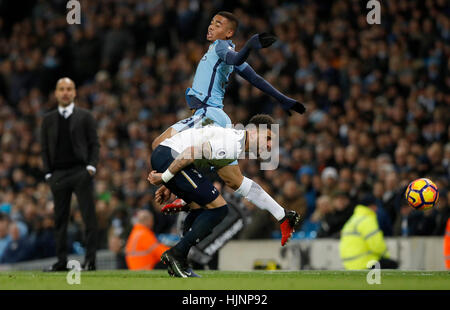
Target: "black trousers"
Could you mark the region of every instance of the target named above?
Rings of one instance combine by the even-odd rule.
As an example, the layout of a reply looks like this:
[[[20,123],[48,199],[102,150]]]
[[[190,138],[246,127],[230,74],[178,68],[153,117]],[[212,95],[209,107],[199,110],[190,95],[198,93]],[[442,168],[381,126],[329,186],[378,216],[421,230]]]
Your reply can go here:
[[[86,262],[95,262],[96,256],[98,233],[95,205],[93,177],[90,175],[85,166],[80,166],[69,169],[53,171],[51,178],[48,180],[54,199],[55,239],[56,247],[56,254],[59,262],[66,262],[68,253],[67,242],[67,230],[70,217],[70,210],[72,194],[76,195],[85,228],[85,239],[86,249],[85,258]]]

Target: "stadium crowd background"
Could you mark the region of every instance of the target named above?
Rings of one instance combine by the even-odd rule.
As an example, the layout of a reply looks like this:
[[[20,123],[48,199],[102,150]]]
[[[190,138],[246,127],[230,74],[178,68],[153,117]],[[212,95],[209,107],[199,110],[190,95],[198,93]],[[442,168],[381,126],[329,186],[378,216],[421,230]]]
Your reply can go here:
[[[97,212],[101,233],[101,248],[118,249],[130,230],[135,211],[140,208],[150,209],[155,215],[154,233],[176,233],[175,217],[161,215],[153,200],[154,189],[147,181],[151,141],[169,126],[189,114],[184,97],[198,62],[208,46],[205,35],[210,19],[219,10],[229,10],[239,16],[240,26],[234,40],[238,50],[253,33],[274,32],[279,39],[274,46],[252,54],[248,61],[259,73],[284,93],[306,103],[308,113],[288,118],[276,102],[234,75],[227,90],[224,108],[234,123],[245,123],[254,113],[270,113],[280,124],[280,165],[277,170],[260,172],[258,162],[241,161],[243,173],[258,182],[285,207],[299,212],[304,219],[298,238],[337,237],[355,202],[368,192],[377,198],[379,224],[386,236],[443,235],[445,222],[450,215],[450,108],[450,7],[446,0],[405,0],[381,2],[381,25],[369,25],[366,21],[366,1],[259,1],[117,0],[81,1],[82,25],[67,25],[65,1],[0,1],[0,180],[0,263],[12,262],[54,255],[52,201],[49,186],[44,182],[40,154],[39,129],[44,114],[57,106],[52,93],[57,79],[63,76],[71,77],[77,84],[77,105],[92,110],[97,120],[101,149],[96,178]],[[414,211],[405,204],[403,193],[406,184],[419,177],[430,177],[441,190],[438,207],[426,212]],[[278,226],[268,213],[254,208],[248,204],[253,220],[240,234],[240,238],[275,238]],[[69,232],[74,253],[82,247],[82,221],[75,202]],[[16,242],[16,251],[3,256],[7,242]]]

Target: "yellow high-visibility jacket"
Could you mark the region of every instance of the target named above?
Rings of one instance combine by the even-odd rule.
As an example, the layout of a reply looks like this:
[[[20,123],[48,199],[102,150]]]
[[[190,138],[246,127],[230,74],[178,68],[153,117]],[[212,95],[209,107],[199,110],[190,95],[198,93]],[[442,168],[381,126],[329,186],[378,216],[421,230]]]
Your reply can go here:
[[[363,205],[357,205],[354,210],[353,214],[345,224],[341,232],[341,236],[339,248],[340,252],[340,256],[345,269],[368,269],[367,262],[374,260],[378,261],[382,257],[389,258],[389,255],[382,231],[379,228],[376,213],[369,208]]]

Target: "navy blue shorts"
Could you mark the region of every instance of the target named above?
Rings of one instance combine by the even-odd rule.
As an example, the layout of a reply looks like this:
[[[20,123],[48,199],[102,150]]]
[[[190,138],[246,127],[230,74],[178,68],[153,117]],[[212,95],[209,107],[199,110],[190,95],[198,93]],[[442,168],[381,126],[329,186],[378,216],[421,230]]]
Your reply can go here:
[[[219,196],[219,192],[213,185],[210,180],[197,171],[194,165],[189,165],[176,174],[165,186],[171,190],[178,198],[182,198],[186,203],[195,202],[202,206],[203,206],[215,200]],[[153,170],[155,170],[159,173],[163,173],[170,165],[174,160],[173,154],[177,154],[172,149],[166,146],[159,145],[153,152],[151,156],[151,163]]]

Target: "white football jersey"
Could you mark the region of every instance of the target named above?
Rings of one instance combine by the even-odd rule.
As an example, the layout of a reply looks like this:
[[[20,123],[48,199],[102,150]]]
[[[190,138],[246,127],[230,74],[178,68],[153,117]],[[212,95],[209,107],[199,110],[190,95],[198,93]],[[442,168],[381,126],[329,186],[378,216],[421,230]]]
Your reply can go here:
[[[225,128],[212,125],[199,128],[193,128],[182,131],[172,137],[161,142],[160,144],[171,148],[178,153],[182,153],[187,148],[193,146],[197,146],[201,147],[204,143],[209,142],[211,154],[210,158],[207,159],[203,158],[196,159],[196,165],[202,166],[207,165],[218,167],[222,167],[227,165],[240,157],[245,151],[245,147],[246,131],[229,128]]]

